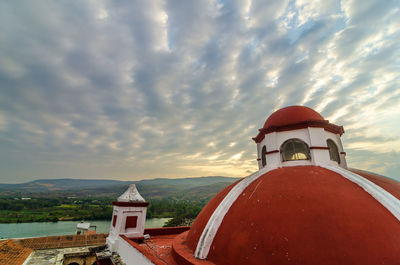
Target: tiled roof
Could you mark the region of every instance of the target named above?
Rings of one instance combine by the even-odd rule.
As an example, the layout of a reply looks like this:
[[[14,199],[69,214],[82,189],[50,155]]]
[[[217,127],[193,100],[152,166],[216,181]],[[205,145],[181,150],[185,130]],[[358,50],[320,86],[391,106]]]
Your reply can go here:
[[[183,232],[188,231],[191,227],[169,227],[165,228],[151,228],[145,229],[144,234],[150,235],[150,238],[142,240],[137,240],[133,238],[130,239],[123,235],[120,235],[122,239],[142,253],[146,258],[156,265],[163,265],[167,264],[171,265],[184,264],[192,264],[186,262],[182,263],[178,262],[174,259],[172,248],[172,244],[174,240],[177,236]]]
[[[143,243],[139,244],[124,236],[121,237],[132,246],[138,250],[145,256],[153,263],[157,265],[163,265],[168,264],[173,265],[177,265],[177,264],[172,255],[172,242],[176,235],[175,234],[171,235],[163,235],[151,237],[151,238],[144,241]]]
[[[16,244],[14,240],[7,240],[3,241],[0,241],[0,265],[19,265],[24,263],[24,262],[32,252],[32,249],[21,246],[17,244]]]
[[[16,239],[15,242],[20,245],[24,247],[34,249],[34,250],[39,249],[63,248],[72,247],[90,246],[99,245],[104,245],[108,234],[87,234],[85,235],[74,235],[54,236],[20,239]]]

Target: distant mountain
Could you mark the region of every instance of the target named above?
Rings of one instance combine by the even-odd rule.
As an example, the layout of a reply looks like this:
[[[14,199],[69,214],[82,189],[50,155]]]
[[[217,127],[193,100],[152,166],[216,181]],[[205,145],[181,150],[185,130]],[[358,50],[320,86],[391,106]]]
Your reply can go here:
[[[101,180],[75,179],[71,179],[65,178],[63,179],[41,179],[19,184],[0,184],[0,190],[4,190],[26,192],[44,192],[60,190],[79,189],[92,188],[121,185],[126,185],[135,182],[129,181],[107,180]]]
[[[220,191],[227,186],[233,183],[231,182],[217,182],[219,183],[214,183],[209,185],[205,185],[193,187],[185,190],[183,191],[185,192],[177,193],[176,196],[179,199],[191,200],[193,198],[202,199],[207,201],[213,197]]]
[[[144,180],[135,182],[140,193],[146,198],[152,198],[175,197],[186,197],[191,194],[194,195],[194,190],[203,190],[203,192],[196,197],[208,197],[207,194],[215,195],[221,189],[239,179],[226,177],[214,176],[212,177],[189,178],[175,179],[162,179]]]
[[[42,179],[20,184],[0,184],[0,196],[48,196],[52,197],[69,196],[107,196],[114,197],[120,195],[126,189],[129,184],[135,183],[143,196],[148,199],[153,198],[176,197],[184,197],[191,194],[201,197],[209,197],[210,194],[214,194],[224,187],[239,179],[233,178],[217,176],[210,177],[167,179],[158,178],[149,180],[131,181],[105,180],[69,179]]]

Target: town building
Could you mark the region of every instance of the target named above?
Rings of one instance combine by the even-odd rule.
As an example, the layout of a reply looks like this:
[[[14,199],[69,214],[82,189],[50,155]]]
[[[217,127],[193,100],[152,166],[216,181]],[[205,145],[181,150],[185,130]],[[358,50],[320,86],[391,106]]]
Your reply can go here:
[[[90,233],[86,234],[74,235],[50,236],[32,238],[10,239],[0,241],[0,265],[46,265],[50,264],[59,265],[97,265],[96,257],[96,252],[100,252],[104,251],[107,234],[97,234]],[[118,265],[118,256],[113,259],[116,260],[115,265]]]

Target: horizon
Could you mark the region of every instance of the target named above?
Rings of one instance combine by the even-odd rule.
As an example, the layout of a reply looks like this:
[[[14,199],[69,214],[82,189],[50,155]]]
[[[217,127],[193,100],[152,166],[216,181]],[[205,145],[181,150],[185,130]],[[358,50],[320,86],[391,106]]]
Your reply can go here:
[[[87,181],[85,180],[96,181],[110,181],[131,182],[136,182],[150,180],[160,180],[164,179],[173,180],[185,179],[204,178],[231,178],[236,179],[239,177],[219,176],[201,176],[197,177],[191,177],[171,178],[156,178],[158,177],[145,179],[131,180],[112,179],[108,179],[82,178],[52,178],[36,179],[24,182],[12,183],[3,183],[5,182],[0,183],[0,185],[12,185],[25,184],[37,181],[44,181],[51,180],[55,181],[60,180],[80,180]]]
[[[25,183],[35,179],[79,178],[135,181],[154,178],[176,178],[210,176],[246,177],[258,169],[256,144],[251,140],[273,112],[285,106],[304,105],[314,109],[331,122],[344,127],[343,145],[349,167],[369,171],[400,180],[400,121],[398,107],[400,103],[400,22],[397,15],[400,9],[397,1],[299,1],[184,1],[109,2],[105,1],[52,2],[6,1],[0,4],[0,27],[3,33],[0,39],[0,183]]]

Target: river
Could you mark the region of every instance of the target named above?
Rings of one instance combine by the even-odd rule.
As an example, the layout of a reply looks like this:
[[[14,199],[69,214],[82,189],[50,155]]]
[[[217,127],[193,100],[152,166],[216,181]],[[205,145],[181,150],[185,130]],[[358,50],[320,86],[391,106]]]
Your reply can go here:
[[[58,222],[44,222],[22,223],[12,223],[0,224],[0,239],[5,238],[16,238],[37,237],[59,235],[64,235],[75,234],[76,226],[79,222],[77,221],[60,221]],[[86,221],[96,226],[97,233],[108,233],[110,228],[110,221]],[[161,227],[171,218],[153,218],[146,220],[145,228]]]

